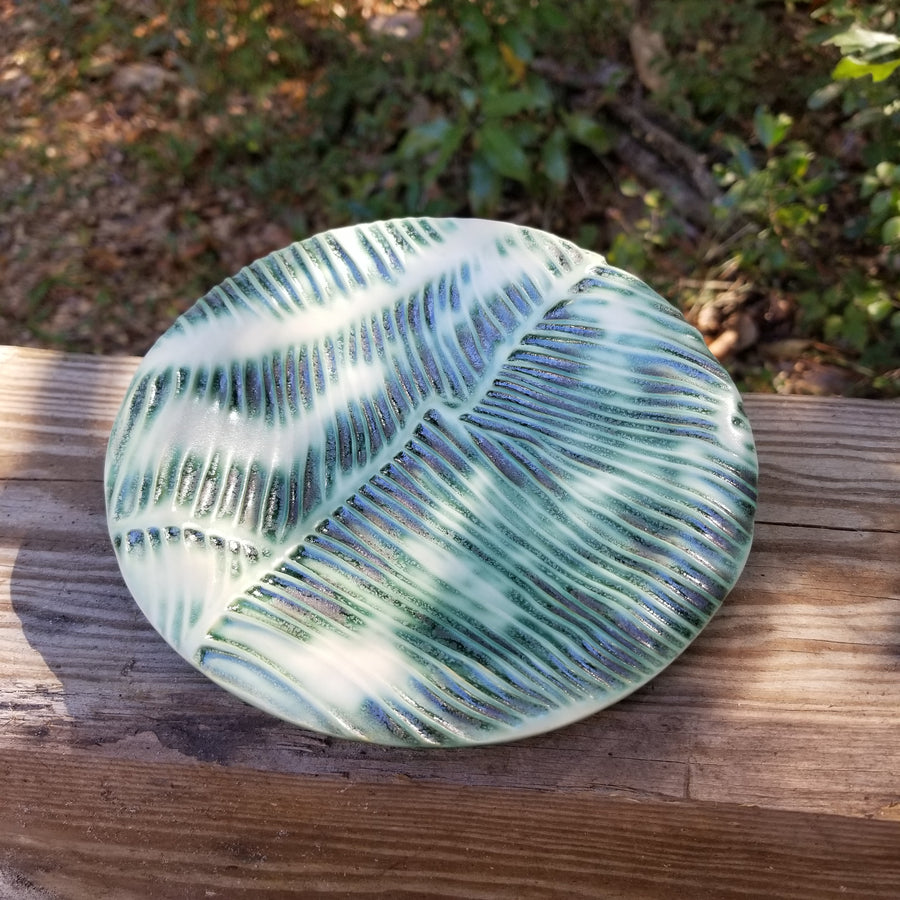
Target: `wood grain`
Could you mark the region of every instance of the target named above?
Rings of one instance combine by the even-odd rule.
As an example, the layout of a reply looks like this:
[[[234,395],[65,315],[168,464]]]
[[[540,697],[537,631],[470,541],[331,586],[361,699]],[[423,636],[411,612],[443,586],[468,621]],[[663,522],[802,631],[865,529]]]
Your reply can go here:
[[[803,897],[895,897],[900,885],[899,825],[726,805],[621,801],[587,794],[438,786],[399,780],[387,785],[357,784],[326,779],[304,779],[247,771],[235,773],[207,764],[172,766],[162,763],[97,761],[87,753],[36,755],[0,752],[0,772],[20,786],[0,828],[0,845],[6,845],[22,879],[76,898],[89,896],[80,886],[93,880],[99,867],[105,878],[91,898],[234,896],[262,896],[290,890],[301,896],[513,898],[528,897]],[[49,767],[70,786],[66,792],[48,796],[45,788]]]
[[[306,894],[453,896],[721,896],[832,896],[842,884],[853,896],[897,896],[900,828],[900,404],[858,400],[756,396],[745,399],[760,454],[761,494],[755,543],[742,579],[715,618],[686,653],[646,688],[608,710],[560,731],[505,746],[426,752],[373,747],[307,733],[269,718],[220,690],[176,656],[146,623],[123,584],[107,539],[101,480],[106,437],[137,360],[93,358],[0,347],[0,798],[14,816],[0,815],[0,898],[10,877],[56,897],[147,896],[147,885],[160,878],[161,896],[272,896],[300,878]],[[225,845],[243,835],[267,860],[235,859]],[[290,839],[277,840],[278,819],[289,822]]]

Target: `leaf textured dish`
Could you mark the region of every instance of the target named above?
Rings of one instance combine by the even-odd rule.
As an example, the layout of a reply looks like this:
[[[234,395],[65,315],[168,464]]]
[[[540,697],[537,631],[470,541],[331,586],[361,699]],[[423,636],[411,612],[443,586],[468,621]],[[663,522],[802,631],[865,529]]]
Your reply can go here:
[[[111,434],[104,483],[110,534],[127,584],[147,618],[178,652],[218,684],[274,715],[331,735],[398,745],[463,745],[515,739],[573,722],[624,697],[665,668],[701,630],[741,573],[752,538],[757,468],[752,436],[733,383],[680,314],[640,280],[607,264],[604,258],[544,232],[484,220],[406,219],[338,229],[289,246],[252,264],[199,299],[150,350],[136,373]]]

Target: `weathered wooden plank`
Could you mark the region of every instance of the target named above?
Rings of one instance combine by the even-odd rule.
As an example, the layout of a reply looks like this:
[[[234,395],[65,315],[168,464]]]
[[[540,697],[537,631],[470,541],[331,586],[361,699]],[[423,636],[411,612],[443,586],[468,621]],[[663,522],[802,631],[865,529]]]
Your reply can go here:
[[[900,698],[897,605],[900,565],[896,534],[759,524],[752,556],[738,588],[694,647],[663,676],[626,703],[560,733],[504,748],[422,755],[329,741],[269,720],[213,687],[169,650],[145,622],[123,586],[108,546],[99,477],[106,431],[119,400],[114,393],[79,392],[76,384],[99,381],[105,363],[60,357],[68,400],[37,416],[38,421],[88,421],[97,446],[81,445],[75,462],[54,442],[17,478],[6,483],[0,503],[9,594],[0,607],[0,651],[16,678],[3,681],[2,702],[14,713],[1,739],[9,746],[55,741],[97,745],[102,753],[137,757],[153,748],[230,765],[253,765],[277,771],[337,774],[352,770],[361,778],[391,778],[396,772],[453,783],[586,789],[616,794],[762,803],[774,807],[875,815],[898,800],[898,785],[883,774],[900,768],[900,749],[892,738]],[[825,510],[829,521],[846,521],[845,505],[861,510],[860,487],[853,503],[808,485],[802,503],[783,504],[780,490],[765,487],[768,471],[795,464],[795,442],[839,447],[845,474],[856,466],[850,435],[865,430],[864,448],[892,474],[887,452],[899,430],[892,408],[856,402],[787,402],[797,411],[786,419],[772,398],[755,398],[763,468],[763,511],[781,508],[789,523],[796,508]],[[870,503],[867,519],[884,522],[882,506],[898,499],[896,474]],[[118,362],[110,367],[123,391],[131,368]],[[780,463],[781,431],[793,442]],[[38,353],[46,378],[54,371]]]
[[[762,476],[759,521],[841,528],[900,530],[900,512],[898,508],[900,403],[812,397],[780,397],[751,394],[745,401],[759,449]],[[94,480],[100,474],[111,424],[138,361],[134,358],[104,358],[0,346],[0,461],[0,477],[40,480]]]
[[[0,861],[41,895],[83,898],[322,896],[456,898],[585,897],[693,897],[894,898],[900,890],[900,823],[868,821],[713,804],[630,802],[584,794],[425,785],[403,780],[377,785],[241,771],[239,777],[216,766],[98,760],[87,752],[36,754],[0,751],[0,777],[12,787],[0,825]],[[50,781],[66,785],[66,791],[47,792]]]
[[[95,480],[101,477],[106,443],[112,423],[138,361],[133,358],[104,358],[12,347],[0,347],[0,461],[0,477],[39,480]]]
[[[900,454],[897,440],[900,429],[900,403],[835,398],[752,395],[744,399],[760,455],[760,500],[757,521],[823,527],[900,532]]]
[[[687,653],[644,689],[614,707],[566,729],[506,746],[423,753],[330,740],[275,721],[222,692],[177,657],[147,624],[123,585],[106,534],[101,479],[106,436],[137,360],[109,360],[0,348],[0,792],[0,897],[9,878],[66,897],[142,897],[155,884],[154,896],[263,896],[297,883],[305,892],[432,896],[597,896],[603,883],[622,896],[832,896],[896,896],[900,837],[900,572],[900,404],[835,399],[747,397],[763,469],[757,535],[744,575],[723,608]]]
[[[287,772],[343,774],[375,780],[400,774],[455,783],[597,790],[602,793],[756,803],[778,808],[875,815],[900,799],[900,748],[895,737],[900,715],[897,585],[900,581],[900,558],[890,555],[890,534],[871,535],[762,525],[743,580],[696,643],[648,687],[611,709],[562,731],[503,747],[421,753],[328,740],[274,721],[225,694],[188,666],[156,635],[129,597],[107,550],[99,514],[82,528],[80,549],[56,549],[44,538],[7,549],[0,557],[11,577],[0,596],[0,707],[11,715],[0,733],[0,746],[95,745],[99,754],[140,757],[144,745],[171,749],[192,758]]]

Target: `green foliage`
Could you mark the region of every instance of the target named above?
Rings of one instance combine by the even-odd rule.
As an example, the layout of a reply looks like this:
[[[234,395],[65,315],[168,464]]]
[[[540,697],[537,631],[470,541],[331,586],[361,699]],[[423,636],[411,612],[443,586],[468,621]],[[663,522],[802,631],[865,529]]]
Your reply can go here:
[[[599,154],[608,153],[611,140],[602,117],[567,109],[562,88],[530,66],[536,57],[547,52],[553,55],[560,42],[567,42],[580,15],[587,16],[593,27],[622,14],[618,4],[586,3],[574,12],[563,0],[524,4],[510,0],[481,4],[460,0],[435,0],[426,10],[427,33],[436,44],[458,44],[457,51],[439,77],[422,79],[438,112],[433,118],[411,126],[400,141],[400,157],[417,161],[421,177],[419,193],[425,195],[465,173],[467,210],[477,215],[496,215],[511,183],[542,204],[570,185],[573,155],[582,147]],[[453,166],[462,157],[466,162],[462,170]]]
[[[802,332],[833,347],[863,367],[896,368],[900,361],[900,101],[897,90],[900,77],[900,23],[895,3],[836,0],[822,4],[804,22],[801,10],[760,3],[709,4],[696,0],[655,5],[654,24],[664,34],[670,57],[666,67],[668,103],[683,121],[693,121],[700,135],[713,134],[723,153],[714,168],[724,195],[716,211],[716,231],[706,239],[712,248],[727,248],[729,260],[761,292],[790,296],[797,305],[796,326]],[[784,66],[782,59],[803,59],[800,66]]]
[[[433,85],[434,105],[439,112],[435,117],[412,126],[402,138],[401,153],[405,159],[419,161],[423,173],[419,189],[425,194],[443,177],[459,152],[467,156],[467,201],[473,212],[491,215],[498,206],[506,179],[538,191],[543,183],[558,183],[567,179],[569,166],[567,137],[554,120],[555,97],[547,81],[529,70],[538,28],[557,28],[561,10],[555,2],[543,3],[516,15],[512,4],[475,4],[445,0],[431,7],[432,27],[438,40],[448,42],[454,34],[460,43],[460,54]],[[555,135],[548,148],[539,141]]]
[[[838,97],[842,98],[844,112],[851,114],[844,127],[850,133],[865,135],[869,139],[863,156],[868,169],[856,177],[861,199],[867,202],[867,210],[847,224],[850,236],[865,235],[880,241],[896,251],[900,248],[900,142],[896,139],[900,121],[900,101],[897,89],[897,77],[891,78],[900,67],[900,38],[894,33],[872,29],[861,23],[861,15],[869,13],[865,24],[896,25],[896,14],[880,3],[861,8],[833,2],[823,9],[832,12],[838,24],[827,31],[821,43],[837,47],[842,55],[831,74],[833,82],[811,97],[811,108],[819,109]]]
[[[150,20],[131,11],[134,4],[43,4],[39,8],[56,44],[76,59],[79,75],[93,84],[108,76],[103,58],[111,46],[123,61],[158,64],[178,86],[158,97],[160,126],[121,148],[139,169],[188,190],[198,185],[244,191],[274,219],[304,233],[346,223],[409,214],[494,216],[529,221],[606,251],[612,262],[635,270],[659,287],[736,272],[752,298],[779,296],[792,306],[791,327],[875,374],[900,367],[900,23],[893,0],[830,0],[816,5],[745,0],[719,4],[698,0],[636,5],[628,0],[484,0],[432,0],[413,13],[422,34],[405,40],[371,27],[370,4],[352,0],[336,5],[310,0],[162,1]],[[633,97],[645,114],[708,162],[722,191],[708,228],[687,221],[675,198],[624,159],[617,139],[625,126],[608,112],[608,100]],[[643,28],[656,32],[666,49],[656,64],[665,86],[653,95],[636,77],[629,36],[639,9]],[[585,88],[551,73],[594,75],[601,64],[624,74],[605,88]],[[56,89],[62,95],[78,86],[61,80]],[[2,146],[17,148],[14,132]]]
[[[861,364],[878,368],[889,366],[896,362],[900,347],[900,306],[894,302],[884,284],[876,280],[866,278],[857,272],[849,272],[844,282],[822,289],[808,289],[798,295],[803,325],[811,331],[821,333],[825,340],[837,343],[858,354]]]
[[[793,121],[785,113],[775,115],[759,107],[754,116],[754,138],[766,151],[765,162],[759,163],[748,145],[733,135],[724,141],[731,154],[730,160],[716,169],[720,184],[727,190],[717,211],[723,228],[738,227],[749,221],[757,226],[739,246],[737,256],[743,268],[783,280],[789,276],[802,277],[816,241],[816,228],[827,209],[826,197],[835,184],[827,165],[820,162],[805,142],[795,141],[784,143]]]
[[[682,227],[670,203],[660,190],[646,190],[634,179],[628,178],[618,185],[622,195],[642,202],[643,214],[635,219],[631,228],[618,231],[613,237],[606,251],[609,262],[626,270],[641,272],[653,268],[654,253],[667,250],[680,235]],[[662,290],[662,283],[657,286]]]
[[[900,164],[892,163],[885,160],[880,162],[871,170],[865,173],[861,179],[861,198],[868,200],[869,208],[867,227],[869,231],[879,234],[884,244],[894,247],[900,246]]]
[[[811,96],[809,107],[816,112],[841,99],[844,132],[861,144],[861,167],[846,171],[845,178],[855,186],[863,207],[846,222],[845,235],[853,241],[882,244],[881,265],[865,273],[857,269],[849,272],[845,283],[829,290],[819,303],[804,302],[804,319],[821,326],[825,338],[848,344],[860,354],[861,362],[878,367],[896,366],[900,358],[900,295],[896,274],[900,261],[900,107],[898,84],[900,65],[900,24],[893,4],[879,3],[850,4],[842,0],[833,0],[813,14],[828,27],[816,37],[823,45],[836,47],[841,55],[831,72],[832,81]]]
[[[900,48],[900,38],[890,33],[873,31],[862,27],[854,22],[849,28],[825,40],[824,44],[833,44],[841,49],[842,57],[832,72],[832,78],[838,81],[870,76],[874,83],[885,81],[900,65],[900,58],[883,59],[887,56],[894,56]]]
[[[840,104],[844,131],[866,137],[863,157],[866,165],[871,168],[883,161],[900,162],[900,142],[896,139],[900,125],[900,101],[897,84],[900,61],[900,36],[896,33],[900,26],[892,3],[849,3],[844,0],[831,0],[812,15],[825,26],[813,37],[821,46],[838,48],[840,57],[831,71],[831,78],[809,97],[809,108],[816,112]]]
[[[731,127],[749,120],[758,104],[777,106],[786,93],[780,61],[796,55],[797,42],[788,23],[790,5],[768,4],[755,0],[715,3],[704,0],[677,0],[652,4],[652,25],[664,37],[671,57],[661,68],[668,82],[665,98],[680,119],[701,121],[710,125]],[[792,73],[794,91],[805,89],[806,71],[801,68]]]

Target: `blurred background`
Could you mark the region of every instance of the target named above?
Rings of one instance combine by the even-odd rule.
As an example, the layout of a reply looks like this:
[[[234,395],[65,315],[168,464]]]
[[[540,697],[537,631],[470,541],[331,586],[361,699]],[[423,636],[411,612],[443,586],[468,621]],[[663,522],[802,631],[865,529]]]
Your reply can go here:
[[[684,311],[744,390],[885,397],[900,395],[900,25],[894,2],[739,0],[719,4],[701,0],[431,0],[294,0],[43,2],[0,0],[0,342],[84,352],[140,355],[198,296],[254,258],[335,225],[408,215],[486,216],[547,229],[597,251],[643,278]]]

